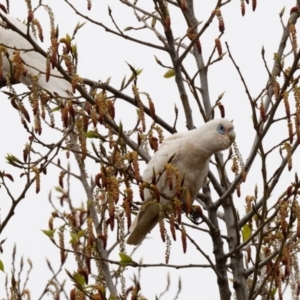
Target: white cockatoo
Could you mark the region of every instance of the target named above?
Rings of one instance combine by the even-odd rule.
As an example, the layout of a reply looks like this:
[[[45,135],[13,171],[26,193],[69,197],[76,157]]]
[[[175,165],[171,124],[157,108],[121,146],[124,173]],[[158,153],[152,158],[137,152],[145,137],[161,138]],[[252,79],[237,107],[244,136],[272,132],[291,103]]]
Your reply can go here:
[[[41,88],[49,92],[52,96],[69,97],[72,93],[72,85],[66,80],[63,77],[56,69],[51,68],[49,80],[46,80],[46,58],[42,55],[34,50],[33,46],[26,39],[16,32],[11,29],[9,24],[5,23],[4,17],[12,24],[25,34],[27,34],[27,26],[25,25],[15,18],[3,11],[3,7],[1,4],[0,23],[0,46],[6,48],[8,56],[3,50],[0,53],[2,57],[2,74],[3,78],[0,79],[5,79],[7,75],[14,74],[15,62],[12,62],[13,55],[15,51],[19,51],[24,66],[27,71],[20,75],[19,80],[22,83],[28,86],[32,84],[31,76],[39,75],[38,84]],[[29,30],[31,38],[38,44],[37,40],[34,36],[31,30]]]
[[[158,178],[156,186],[160,194],[159,201],[155,201],[155,192],[148,188],[144,188],[144,197],[145,201],[130,228],[130,234],[127,240],[128,244],[136,245],[142,242],[145,237],[155,226],[159,221],[161,217],[160,212],[169,205],[176,195],[175,183],[171,185],[167,173],[165,165],[169,163],[177,169],[183,182],[181,186],[187,188],[192,202],[195,199],[197,194],[202,186],[208,173],[210,157],[215,153],[229,147],[235,138],[234,126],[228,119],[215,119],[206,123],[199,128],[181,133],[177,133],[165,139],[163,143],[147,165],[143,175],[143,182],[153,183],[153,178]],[[179,198],[183,204],[186,197],[182,194]],[[162,195],[166,196],[168,199],[164,198]],[[171,180],[175,181],[175,177]]]

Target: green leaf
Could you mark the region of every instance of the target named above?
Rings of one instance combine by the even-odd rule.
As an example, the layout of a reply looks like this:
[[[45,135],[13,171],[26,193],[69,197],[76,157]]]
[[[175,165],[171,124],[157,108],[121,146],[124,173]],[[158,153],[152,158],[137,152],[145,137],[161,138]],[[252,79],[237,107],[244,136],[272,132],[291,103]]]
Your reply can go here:
[[[83,27],[86,23],[86,22],[81,23],[79,22],[78,22],[75,29],[76,31]]]
[[[56,107],[52,109],[51,108],[51,112],[53,112],[60,111],[60,107],[58,106]]]
[[[84,277],[80,274],[79,273],[75,273],[74,276],[74,278],[76,282],[77,283],[82,286],[84,286],[85,282],[85,281]]]
[[[252,228],[249,224],[245,224],[242,229],[242,232],[243,242],[247,241],[251,236],[252,232]]]
[[[54,230],[41,230],[42,232],[50,238],[53,238],[54,234],[56,230],[57,229],[52,229]]]
[[[72,54],[73,54],[76,59],[78,55],[77,47],[77,44],[72,44],[71,47]]]
[[[82,231],[79,231],[77,235],[78,237],[79,238],[83,236],[84,236],[84,235],[86,231],[84,230],[80,230]]]
[[[135,78],[142,73],[143,69],[138,69],[134,70],[134,71],[128,81],[130,82]]]
[[[277,288],[273,288],[270,292],[270,296],[273,297],[274,297],[277,291]]]
[[[174,76],[175,76],[175,71],[173,69],[169,69],[164,75],[165,78],[170,78]]]
[[[89,131],[85,133],[85,136],[88,138],[99,138],[100,136],[97,132],[93,131]]]
[[[54,187],[57,192],[64,193],[64,190],[59,186],[55,186],[57,187]]]
[[[133,262],[132,258],[128,255],[124,253],[119,253],[120,258],[121,260],[120,259],[120,264],[124,266],[128,265],[128,264]]]
[[[10,164],[12,164],[16,162],[18,163],[22,163],[18,158],[11,154],[7,154],[5,158],[6,158],[7,162]]]
[[[136,74],[137,76],[141,74],[143,70],[144,69],[136,69]]]
[[[70,42],[71,42],[71,36],[68,34],[66,34],[66,40]]]
[[[79,238],[77,234],[70,232],[71,238],[69,242],[71,244],[78,242]]]
[[[137,69],[129,64],[129,63],[126,62],[132,72],[132,74],[128,81],[129,82],[130,82],[136,78],[136,77],[142,73],[143,69]]]
[[[0,259],[0,271],[4,272],[4,265],[2,261]]]

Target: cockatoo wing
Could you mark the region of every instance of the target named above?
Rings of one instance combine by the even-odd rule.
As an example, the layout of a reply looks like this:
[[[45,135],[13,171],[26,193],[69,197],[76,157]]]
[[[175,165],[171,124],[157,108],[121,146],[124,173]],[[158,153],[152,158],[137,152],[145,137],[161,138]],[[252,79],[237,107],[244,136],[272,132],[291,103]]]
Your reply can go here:
[[[32,84],[30,76],[40,75],[38,83],[40,87],[53,95],[57,95],[63,97],[69,97],[72,93],[72,87],[70,83],[62,77],[62,75],[55,69],[51,69],[49,81],[46,81],[46,58],[42,55],[34,50],[32,45],[23,37],[5,25],[0,25],[0,44],[6,47],[9,57],[3,56],[3,75],[5,76],[12,73],[11,67],[12,63],[8,60],[13,57],[13,51],[20,51],[20,55],[27,70],[27,74],[21,74],[19,81],[28,86]],[[24,33],[27,34],[27,26],[22,23],[10,15],[2,13],[8,20],[11,23]],[[38,43],[31,30],[29,31],[32,38],[36,43]]]
[[[176,161],[179,154],[180,148],[180,139],[183,135],[181,133],[177,133],[165,139],[161,146],[148,163],[144,171],[143,176],[143,180],[147,182],[151,182],[153,176],[154,170],[156,174],[160,172],[164,169],[166,163],[167,163],[171,160],[172,164]],[[164,185],[166,177],[162,177],[158,184],[159,189]]]
[[[128,244],[139,244],[145,237],[155,226],[159,221],[159,210],[158,203],[153,203],[144,205],[133,222],[130,228],[131,233],[127,241]],[[173,164],[176,160],[176,153],[172,153],[169,149],[176,149],[176,147],[172,147],[172,145],[177,138],[180,137],[180,134],[176,134],[165,140],[159,149],[154,155],[147,165],[143,175],[143,181],[147,182],[151,182],[153,176],[159,176],[158,174],[163,171],[165,164],[172,159]],[[157,188],[162,192],[167,185],[167,177],[165,171],[161,176],[157,184]],[[144,195],[145,201],[151,201],[152,197],[149,189],[145,188],[144,191]],[[163,201],[162,196],[160,201]]]

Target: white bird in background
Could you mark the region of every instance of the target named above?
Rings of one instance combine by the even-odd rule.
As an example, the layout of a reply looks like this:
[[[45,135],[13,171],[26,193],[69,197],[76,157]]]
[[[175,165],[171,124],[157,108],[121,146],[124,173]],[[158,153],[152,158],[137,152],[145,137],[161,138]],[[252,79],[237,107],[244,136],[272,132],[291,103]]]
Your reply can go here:
[[[160,219],[160,211],[165,208],[176,195],[175,183],[171,187],[165,166],[169,161],[172,166],[177,167],[180,177],[183,181],[183,187],[187,188],[191,197],[191,202],[195,199],[197,194],[202,186],[208,173],[210,157],[215,153],[229,147],[235,138],[234,126],[228,119],[216,119],[208,122],[199,128],[182,133],[177,133],[165,139],[163,143],[147,165],[143,175],[143,181],[150,183],[153,181],[154,173],[158,181],[156,185],[161,194],[159,202],[155,200],[154,192],[148,188],[144,188],[144,197],[145,201],[130,228],[130,234],[127,240],[128,244],[136,245],[142,242],[146,235],[153,229]],[[180,197],[180,202],[185,203],[185,196],[183,192]],[[154,200],[152,204],[146,202]],[[163,197],[162,194],[166,196],[169,200]],[[175,179],[173,175],[173,183]]]
[[[20,56],[27,71],[20,75],[19,80],[22,83],[28,86],[32,84],[31,76],[39,75],[38,85],[43,89],[47,91],[53,96],[68,97],[72,94],[72,85],[66,80],[63,77],[56,69],[51,69],[49,80],[46,80],[46,58],[42,55],[34,50],[32,45],[26,39],[16,32],[9,28],[9,23],[8,25],[0,15],[1,19],[0,22],[0,45],[6,48],[8,55],[7,57],[2,50],[0,54],[3,60],[2,67],[3,78],[0,78],[6,80],[6,75],[10,75],[14,73],[15,62],[11,61],[14,51],[20,51]],[[11,23],[24,33],[27,34],[27,26],[8,14],[1,12],[1,14]],[[29,30],[31,38],[38,44],[37,40],[34,36],[31,30]],[[0,9],[4,10],[3,5],[1,5]]]

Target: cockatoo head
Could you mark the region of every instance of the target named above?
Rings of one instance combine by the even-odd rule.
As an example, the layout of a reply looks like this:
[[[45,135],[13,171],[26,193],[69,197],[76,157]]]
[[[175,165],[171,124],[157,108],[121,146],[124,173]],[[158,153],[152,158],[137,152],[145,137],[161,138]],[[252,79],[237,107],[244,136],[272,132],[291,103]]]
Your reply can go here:
[[[200,128],[203,130],[204,136],[205,142],[206,140],[205,146],[209,148],[211,147],[210,151],[213,153],[226,149],[230,146],[235,139],[235,134],[234,127],[231,121],[230,121],[226,119],[216,119],[209,121]]]

